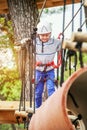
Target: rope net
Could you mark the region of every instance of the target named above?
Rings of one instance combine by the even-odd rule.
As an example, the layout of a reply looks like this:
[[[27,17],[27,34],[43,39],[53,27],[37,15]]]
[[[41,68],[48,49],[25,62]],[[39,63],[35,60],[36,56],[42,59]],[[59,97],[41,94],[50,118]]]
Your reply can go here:
[[[34,73],[33,71],[34,61],[33,44],[32,45],[33,39],[32,41],[31,35],[33,32],[36,25],[37,20],[38,16],[38,11],[37,6],[35,0],[8,0],[9,14],[10,12],[12,23],[13,21],[14,37],[14,43],[16,43],[16,45],[20,45],[20,49],[21,48],[18,52],[18,66],[22,83],[21,96],[20,101],[20,105],[19,109],[21,109],[21,105],[25,111],[25,101],[28,100],[30,101],[30,107],[32,107],[32,101],[33,97],[32,92],[32,77]],[[22,39],[25,39],[23,38],[27,38],[29,39],[27,43],[23,45],[19,44]]]

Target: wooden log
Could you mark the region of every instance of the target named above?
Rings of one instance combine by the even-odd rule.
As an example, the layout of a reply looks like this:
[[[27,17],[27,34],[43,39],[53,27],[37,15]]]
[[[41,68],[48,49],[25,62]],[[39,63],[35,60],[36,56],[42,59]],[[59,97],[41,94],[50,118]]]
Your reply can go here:
[[[29,114],[25,112],[27,111],[15,111],[15,116],[18,117],[27,117],[28,115]]]
[[[67,40],[63,41],[62,49],[63,48],[64,49],[68,48],[69,49],[75,50],[76,52],[76,48],[75,47],[77,43],[75,42],[70,41],[72,40]]]
[[[67,48],[68,49],[75,50],[73,51],[78,51],[78,48],[76,48],[77,42],[73,42],[69,40],[65,40],[63,43],[63,49]],[[86,52],[87,54],[87,43],[82,43],[81,51],[84,52]]]
[[[76,42],[87,42],[87,33],[79,32],[74,32],[76,33],[72,33],[71,40],[71,41]]]
[[[34,111],[33,108],[28,108],[27,110],[23,111],[16,110],[15,112],[15,116],[18,117],[27,117],[28,116],[28,112],[29,113],[33,114]]]
[[[26,108],[26,112],[29,113],[34,113],[34,108],[29,107],[31,108]]]
[[[87,7],[87,0],[84,0],[83,2],[85,7]]]
[[[18,123],[17,121],[17,117],[20,117],[18,119],[19,123],[24,123],[23,122],[23,118],[21,117],[25,117],[24,118],[28,115],[27,114],[32,112],[33,115],[33,108],[30,108],[29,103],[30,102],[26,102],[26,110],[24,113],[23,111],[21,112],[17,111],[19,110],[19,101],[0,101],[0,124],[7,123],[13,124],[14,123]]]

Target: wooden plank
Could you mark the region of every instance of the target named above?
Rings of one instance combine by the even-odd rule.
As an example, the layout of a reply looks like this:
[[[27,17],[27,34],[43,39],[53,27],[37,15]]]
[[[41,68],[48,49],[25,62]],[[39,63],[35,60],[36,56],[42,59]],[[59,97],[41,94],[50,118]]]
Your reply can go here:
[[[0,0],[0,9],[7,9],[8,8],[7,1],[8,0]]]
[[[3,14],[8,13],[8,9],[7,0],[0,0],[0,14]]]
[[[64,0],[47,0],[46,3],[45,8],[52,7],[59,6],[64,4]],[[0,14],[7,13],[8,13],[8,9],[7,0],[0,0]],[[36,0],[37,4],[37,5],[39,9],[42,8],[42,7],[44,0]],[[72,0],[66,0],[66,4],[71,4],[72,2]],[[81,1],[80,0],[76,0],[73,2],[77,3]],[[4,12],[4,10],[5,10],[5,11]]]
[[[19,101],[0,101],[0,110],[6,110],[11,109],[9,110],[14,110],[19,108]]]
[[[19,105],[19,101],[0,101],[0,124],[8,123],[12,124],[13,123],[18,123],[16,117],[20,116],[18,117],[20,117],[19,120],[20,123],[23,123],[23,118],[25,115],[25,118],[27,113],[28,115],[28,112],[33,113],[33,108],[31,109],[29,105],[29,102],[26,102],[26,111],[21,111],[19,112]],[[17,113],[18,111],[19,113],[19,116]],[[20,113],[21,112],[21,115]]]
[[[0,124],[8,123],[12,124],[13,123],[17,123],[16,117],[15,114],[15,110],[9,111],[11,110],[0,110]],[[20,122],[22,123],[21,120]]]
[[[25,116],[25,117],[23,116],[19,116],[20,115],[16,116],[15,114],[15,110],[0,110],[0,124],[8,124],[6,123],[10,124],[21,123],[25,123],[23,121],[23,117],[25,118],[26,117],[26,118],[27,120],[27,116]],[[18,116],[18,120],[17,119]],[[28,113],[27,114],[28,116]]]
[[[8,9],[0,9],[0,14],[7,14],[9,12]]]
[[[60,6],[64,5],[64,0],[47,0],[46,3],[45,8],[51,7]],[[42,7],[44,0],[37,0],[37,5],[39,9],[42,8]],[[72,0],[66,0],[66,4],[72,4]],[[74,3],[79,3],[81,1],[79,0],[75,0]]]
[[[20,101],[0,101],[0,110],[15,110],[19,109],[19,105]],[[30,104],[27,100],[26,105],[26,107],[30,107]]]

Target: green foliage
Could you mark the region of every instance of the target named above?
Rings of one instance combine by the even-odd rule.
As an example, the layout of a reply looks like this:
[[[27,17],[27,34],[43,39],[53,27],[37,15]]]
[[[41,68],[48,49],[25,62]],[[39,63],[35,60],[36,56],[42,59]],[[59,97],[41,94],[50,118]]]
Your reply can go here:
[[[19,124],[0,124],[0,130],[13,130],[12,125],[14,125],[15,129],[18,130],[25,130],[24,127],[24,125],[23,124],[17,125]]]
[[[1,72],[0,79],[0,95],[4,95],[2,96],[7,100],[11,100],[9,101],[14,100],[19,100],[20,96],[21,80],[20,82],[18,71],[17,73],[17,69],[10,70],[5,68],[4,69],[0,69],[0,74]]]
[[[49,11],[49,9],[47,7],[45,10],[44,8],[44,13],[48,13]]]
[[[0,19],[0,23],[3,27],[4,26],[5,20],[4,16],[3,18],[2,16]]]
[[[3,98],[0,100],[19,100],[20,95],[21,81],[19,78],[19,74],[18,73],[17,68],[15,68],[15,65],[13,69],[3,68],[3,66],[0,70],[0,96]],[[6,17],[4,16],[0,18],[0,28],[2,32],[2,35],[0,35],[0,48],[4,50],[5,48],[9,48],[12,49],[14,56],[16,56],[14,52],[14,46],[13,31],[12,22],[10,20],[6,19]]]
[[[61,13],[63,10],[63,6],[58,7],[46,8],[43,9],[43,14],[48,14]],[[40,9],[39,12],[41,11]]]
[[[4,47],[8,47],[8,45],[11,49],[13,46],[13,41],[14,43],[13,35],[13,31],[12,22],[10,20],[6,20],[6,18],[4,17],[2,18],[1,16],[0,21],[0,28],[2,32],[2,35],[0,35],[0,45],[2,46],[3,44]]]
[[[11,125],[7,125],[3,124],[5,125],[0,125],[0,130],[13,130],[9,128],[10,126]]]

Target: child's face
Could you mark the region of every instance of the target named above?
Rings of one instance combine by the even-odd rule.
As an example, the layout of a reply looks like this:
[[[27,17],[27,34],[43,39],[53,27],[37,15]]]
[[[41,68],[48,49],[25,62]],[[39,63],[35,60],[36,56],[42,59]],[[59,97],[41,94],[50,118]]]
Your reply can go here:
[[[44,34],[39,34],[39,37],[40,39],[43,43],[48,42],[51,36],[51,33],[48,33]]]

